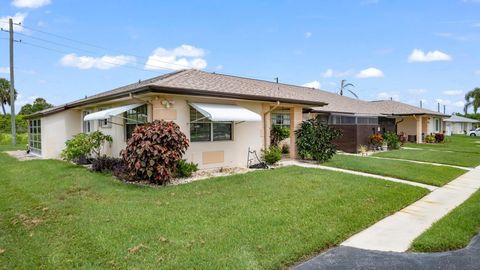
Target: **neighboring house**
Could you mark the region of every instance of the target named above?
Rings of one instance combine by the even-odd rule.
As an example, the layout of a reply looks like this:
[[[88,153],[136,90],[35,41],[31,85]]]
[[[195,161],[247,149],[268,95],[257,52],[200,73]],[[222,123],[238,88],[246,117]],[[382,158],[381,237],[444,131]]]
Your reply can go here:
[[[337,95],[338,94],[324,92],[322,95],[323,99],[329,104],[325,106],[312,108],[308,113],[322,116],[328,124],[342,130],[343,136],[336,141],[339,149],[348,152],[357,152],[359,145],[367,145],[369,136],[376,133],[394,132],[405,135],[409,141],[420,143],[424,141],[425,135],[432,133],[441,133],[445,130],[442,125],[442,117],[446,116],[441,113],[421,108],[407,104],[391,100],[365,101]]]
[[[260,155],[260,150],[269,146],[271,124],[288,126],[292,131],[302,120],[304,109],[326,105],[318,90],[297,86],[193,70],[181,70],[115,89],[36,113],[29,116],[30,130],[29,143],[33,151],[45,158],[59,158],[66,141],[76,134],[83,132],[87,133],[98,130],[113,137],[113,143],[104,149],[106,155],[119,156],[120,151],[125,148],[127,141],[136,125],[161,119],[174,121],[187,136],[191,142],[185,156],[188,160],[199,164],[200,168],[231,166],[246,167],[249,149],[254,150]],[[290,156],[296,158],[295,137],[291,131],[290,142]]]
[[[445,129],[442,120],[446,115],[441,113],[392,100],[380,100],[378,101],[371,101],[372,108],[386,117],[388,117],[395,120],[395,126],[397,134],[402,134],[408,137],[408,141],[420,143],[424,142],[424,136],[433,133],[444,133]]]
[[[443,120],[445,127],[446,135],[459,134],[467,134],[467,132],[473,129],[474,129],[474,124],[476,124],[480,123],[480,121],[473,119],[459,116],[455,115],[452,115],[452,116]]]

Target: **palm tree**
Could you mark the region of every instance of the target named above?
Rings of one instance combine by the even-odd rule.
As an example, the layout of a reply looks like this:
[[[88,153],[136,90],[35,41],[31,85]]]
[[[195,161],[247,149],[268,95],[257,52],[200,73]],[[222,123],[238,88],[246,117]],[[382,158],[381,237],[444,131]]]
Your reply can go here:
[[[10,107],[11,104],[10,93],[10,85],[9,81],[3,78],[0,78],[0,101],[4,116],[6,113],[5,106],[7,103]],[[15,95],[14,99],[18,98],[17,97],[17,92],[18,91],[14,90],[14,95]]]
[[[477,87],[467,93],[465,96],[466,103],[464,109],[466,115],[469,107],[473,107],[473,110],[476,115],[478,108],[480,108],[480,88]]]
[[[356,87],[351,83],[346,83],[346,80],[342,80],[341,83],[341,85],[339,93],[342,97],[344,93],[344,91],[348,91],[349,92],[353,95],[358,99],[359,99],[358,95],[354,92],[348,89],[345,89],[350,86],[352,87]]]

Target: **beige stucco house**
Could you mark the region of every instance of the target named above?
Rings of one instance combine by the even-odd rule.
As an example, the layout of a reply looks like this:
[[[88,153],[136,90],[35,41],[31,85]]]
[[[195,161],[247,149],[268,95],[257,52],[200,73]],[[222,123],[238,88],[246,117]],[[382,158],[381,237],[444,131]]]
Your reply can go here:
[[[459,134],[467,134],[467,132],[474,129],[474,125],[479,125],[480,121],[473,119],[460,116],[456,115],[452,115],[452,116],[443,120],[445,127],[446,135]]]
[[[302,113],[305,108],[326,105],[316,90],[303,87],[193,70],[181,70],[115,89],[36,113],[29,117],[30,129],[29,143],[32,151],[46,158],[59,158],[67,140],[81,132],[87,133],[98,130],[113,137],[113,142],[104,149],[106,155],[119,156],[120,151],[125,148],[127,140],[136,125],[160,119],[176,122],[187,136],[191,143],[184,158],[199,164],[200,168],[225,167],[247,167],[248,150],[255,151],[259,154],[261,149],[269,146],[271,124],[287,125],[292,129],[302,121]],[[290,156],[296,158],[295,136],[290,136]]]

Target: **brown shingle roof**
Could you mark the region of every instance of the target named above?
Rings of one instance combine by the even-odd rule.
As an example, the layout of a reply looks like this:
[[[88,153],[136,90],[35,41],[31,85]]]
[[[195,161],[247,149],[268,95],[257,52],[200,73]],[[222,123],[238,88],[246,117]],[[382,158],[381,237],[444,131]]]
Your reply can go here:
[[[396,115],[400,116],[405,115],[429,115],[446,116],[445,114],[422,108],[396,101],[390,100],[377,100],[379,101],[374,101],[368,102],[372,105],[372,110],[375,110],[379,112],[384,115]]]
[[[31,116],[49,114],[66,109],[126,96],[132,93],[153,92],[219,97],[234,98],[250,100],[269,101],[302,104],[314,106],[321,106],[326,104],[323,94],[319,94],[319,90],[305,87],[265,81],[228,75],[214,73],[210,73],[192,69],[188,69],[170,73],[147,80],[125,86],[62,105],[36,113]]]

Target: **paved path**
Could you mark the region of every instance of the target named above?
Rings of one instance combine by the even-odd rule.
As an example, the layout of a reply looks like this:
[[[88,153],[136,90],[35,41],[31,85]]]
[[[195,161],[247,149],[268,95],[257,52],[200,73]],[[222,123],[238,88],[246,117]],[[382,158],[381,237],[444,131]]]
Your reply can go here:
[[[409,248],[412,241],[431,226],[435,222],[469,198],[474,192],[480,188],[480,166],[455,179],[444,186],[436,189],[421,199],[398,212],[378,222],[372,226],[346,240],[340,245],[372,250],[404,252]]]
[[[383,269],[387,270],[396,269],[409,269],[407,270],[428,269],[480,269],[480,235],[477,235],[471,242],[469,246],[463,249],[455,251],[438,253],[406,253],[388,252],[364,250],[355,248],[342,246],[331,249],[324,253],[292,268],[298,270],[328,269],[333,270],[356,269]]]
[[[285,161],[281,161],[279,165],[286,166],[292,165],[309,168],[314,168],[327,170],[340,172],[368,177],[380,179],[395,182],[416,186],[420,187],[425,188],[431,191],[438,189],[438,187],[430,185],[415,182],[396,178],[367,173],[350,170],[332,167],[326,166],[321,165],[313,163],[303,162],[295,160],[287,160]]]
[[[427,164],[437,166],[442,166],[456,168],[465,170],[469,171],[474,169],[475,168],[469,167],[468,167],[453,165],[437,163],[427,162],[421,161],[411,160],[396,158],[383,157],[373,156],[368,156],[371,158],[382,159],[393,160],[402,161],[420,164]]]

